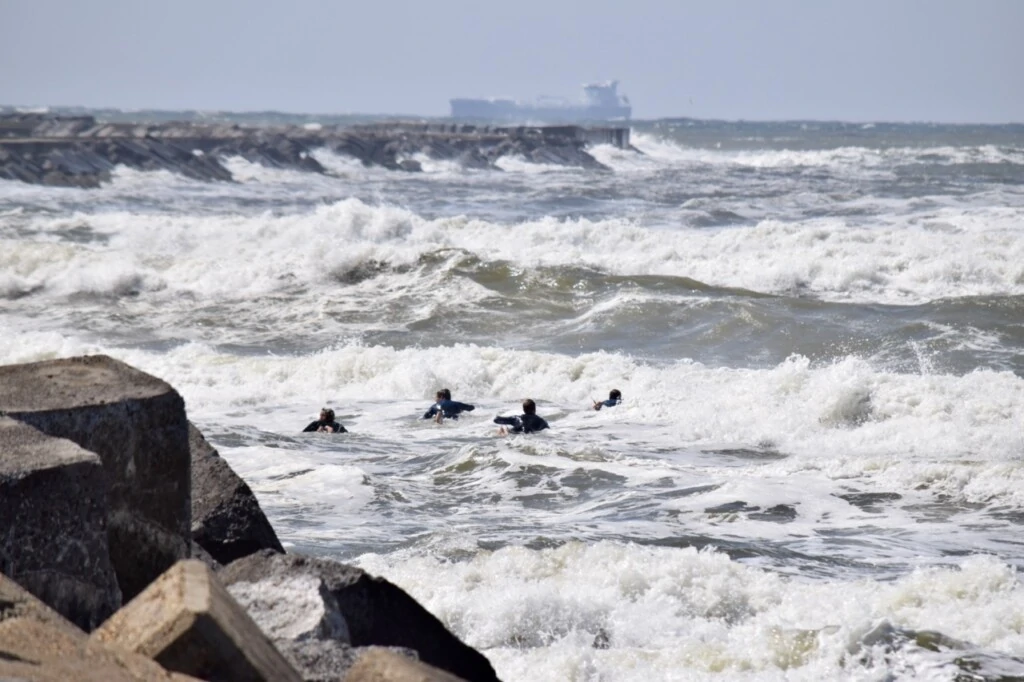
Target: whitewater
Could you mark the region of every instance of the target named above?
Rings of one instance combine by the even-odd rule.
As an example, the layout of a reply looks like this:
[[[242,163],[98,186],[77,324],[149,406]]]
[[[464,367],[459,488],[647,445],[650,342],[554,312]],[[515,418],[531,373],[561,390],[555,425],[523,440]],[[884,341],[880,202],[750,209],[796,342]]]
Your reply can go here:
[[[227,160],[235,183],[203,183],[166,173],[120,169],[99,189],[50,188],[0,180],[0,365],[104,352],[165,380],[184,397],[189,418],[252,488],[286,548],[349,562],[400,585],[492,663],[502,681],[1024,679],[1024,221],[1024,126],[676,121],[634,123],[632,151],[599,146],[591,151],[610,171],[582,170],[505,158],[495,172],[420,157],[422,174],[373,169],[326,151],[317,152],[327,176]],[[532,397],[552,427],[541,434],[497,436],[493,416],[519,414],[521,400]],[[419,418],[445,386],[475,410],[441,424]],[[338,435],[299,433],[327,405],[350,432]],[[623,391],[621,406],[591,410],[612,388]]]

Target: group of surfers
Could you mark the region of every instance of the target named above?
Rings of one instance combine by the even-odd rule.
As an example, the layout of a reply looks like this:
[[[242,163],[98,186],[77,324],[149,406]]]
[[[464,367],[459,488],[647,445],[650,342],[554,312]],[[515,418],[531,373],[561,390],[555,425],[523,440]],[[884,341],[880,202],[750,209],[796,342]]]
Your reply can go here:
[[[523,414],[512,416],[496,416],[493,421],[500,425],[498,433],[503,436],[512,433],[534,433],[549,428],[547,421],[536,414],[536,405],[533,399],[528,398],[522,401]],[[436,392],[436,402],[423,414],[422,419],[433,419],[439,423],[446,419],[458,419],[461,413],[475,410],[475,405],[452,400],[450,389],[444,388]],[[346,428],[338,422],[332,409],[325,407],[320,410],[319,418],[305,427],[302,432],[346,433]],[[599,410],[605,407],[614,407],[622,402],[621,392],[617,389],[612,389],[607,400],[593,402],[592,409]]]

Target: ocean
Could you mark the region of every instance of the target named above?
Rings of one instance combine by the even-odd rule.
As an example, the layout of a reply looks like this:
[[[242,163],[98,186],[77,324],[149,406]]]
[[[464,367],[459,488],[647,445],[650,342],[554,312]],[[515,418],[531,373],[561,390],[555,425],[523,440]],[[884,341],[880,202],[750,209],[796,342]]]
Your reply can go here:
[[[350,562],[400,585],[491,662],[504,682],[707,680],[1024,680],[1024,126],[698,121],[681,119],[633,123],[634,151],[600,147],[592,151],[611,171],[580,170],[504,158],[499,172],[422,159],[423,173],[391,172],[318,151],[330,177],[228,160],[237,183],[202,183],[169,174],[120,169],[98,190],[55,188],[0,181],[0,364],[105,353],[168,381],[184,397],[189,417],[254,490],[286,549]],[[533,398],[552,428],[539,434],[498,436],[494,416],[518,414],[523,398]],[[442,387],[476,410],[440,424],[420,418]],[[349,434],[300,433],[324,406],[333,408]],[[623,392],[622,405],[593,411],[613,388]]]

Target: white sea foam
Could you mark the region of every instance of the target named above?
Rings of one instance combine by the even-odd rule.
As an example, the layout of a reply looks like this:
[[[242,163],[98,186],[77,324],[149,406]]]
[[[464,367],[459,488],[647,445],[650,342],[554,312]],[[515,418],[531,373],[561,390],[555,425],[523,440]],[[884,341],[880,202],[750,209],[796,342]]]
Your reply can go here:
[[[713,369],[688,361],[653,367],[618,354],[596,353],[573,357],[472,345],[404,350],[378,346],[344,345],[309,356],[234,356],[194,342],[162,353],[113,349],[104,350],[171,382],[185,397],[190,410],[207,418],[248,423],[232,416],[237,410],[258,411],[264,431],[294,432],[297,416],[328,402],[354,406],[350,417],[362,432],[396,435],[392,412],[385,406],[397,400],[411,416],[425,408],[437,386],[447,386],[490,411],[514,410],[518,400],[529,395],[539,400],[543,411],[556,417],[561,434],[598,426],[616,431],[626,423],[647,429],[625,437],[646,439],[648,448],[769,448],[790,456],[761,468],[766,477],[784,477],[810,472],[837,480],[850,476],[908,490],[921,489],[967,501],[1001,500],[1024,505],[1023,471],[1012,465],[1024,448],[1019,426],[1024,419],[1024,380],[1008,372],[977,371],[964,376],[892,374],[853,358],[818,368],[799,356],[768,370]],[[0,362],[21,362],[79,352],[97,352],[95,347],[53,334],[43,333],[5,340]],[[580,408],[606,393],[609,386],[619,387],[628,401],[614,411],[595,413]],[[488,421],[470,420],[474,432],[490,432]]]
[[[720,165],[754,168],[821,167],[841,168],[847,171],[879,169],[925,161],[940,165],[980,163],[993,164],[1024,164],[1024,149],[991,145],[964,147],[943,146],[930,148],[902,147],[871,148],[848,146],[826,149],[795,150],[791,149],[748,149],[728,150],[691,147],[647,133],[634,132],[631,136],[631,143],[645,155],[662,163]],[[602,149],[601,158],[612,163],[618,170],[620,162],[625,169],[633,165],[634,158],[627,154],[618,154]]]
[[[495,165],[505,171],[515,172],[529,174],[580,174],[579,170],[566,167],[562,165],[531,161],[520,156],[503,156],[496,161]]]
[[[236,156],[222,159],[222,165],[228,170],[235,181],[243,183],[260,183],[265,184],[288,183],[303,183],[316,182],[317,175],[296,169],[271,167]]]
[[[415,154],[410,158],[420,164],[423,172],[429,174],[436,174],[448,176],[474,172],[471,170],[464,170],[457,160],[443,159],[434,159],[425,154]]]
[[[619,173],[628,172],[638,173],[643,172],[654,172],[663,167],[663,160],[655,154],[642,153],[638,154],[632,149],[623,149],[610,145],[602,144],[586,149],[595,159]]]
[[[839,167],[850,169],[871,169],[890,165],[891,159],[885,156],[889,152],[858,147],[841,147],[833,149],[801,150],[784,149],[744,150],[726,150],[683,146],[675,142],[652,135],[639,133],[632,135],[632,143],[645,155],[662,163],[681,164],[720,165],[753,168],[782,168],[802,166]],[[919,154],[919,150],[909,150],[908,153]]]
[[[0,270],[7,275],[6,291],[42,286],[49,293],[65,296],[77,291],[121,293],[137,289],[189,291],[205,297],[244,293],[257,296],[297,284],[322,286],[363,263],[378,262],[393,267],[415,264],[424,256],[442,249],[460,249],[486,260],[505,260],[526,268],[587,266],[614,274],[685,276],[712,285],[738,287],[769,293],[808,294],[832,300],[895,302],[920,302],[937,298],[1024,293],[1024,241],[1018,236],[1022,209],[1009,207],[941,208],[890,216],[871,225],[849,224],[835,217],[789,222],[768,219],[749,227],[666,231],[617,220],[534,220],[514,226],[515,240],[507,239],[510,226],[460,218],[425,219],[405,209],[371,205],[349,198],[301,214],[242,216],[149,215],[118,211],[54,218],[41,214],[32,218],[32,229],[57,235],[72,227],[110,236],[105,243],[43,246],[12,241],[0,256]]]
[[[361,174],[371,173],[375,170],[364,167],[360,161],[354,157],[346,155],[334,153],[326,149],[320,148],[312,151],[314,159],[331,172],[343,176],[357,173]]]
[[[605,679],[626,680],[677,679],[671,671],[686,671],[684,679],[777,680],[873,679],[877,674],[905,680],[930,678],[940,664],[915,647],[887,654],[869,647],[870,633],[886,625],[918,631],[933,631],[1016,656],[1024,654],[1024,637],[1014,631],[986,627],[999,614],[1012,620],[1024,605],[1024,590],[1012,568],[987,556],[965,559],[957,568],[921,570],[890,584],[859,580],[819,584],[787,579],[729,561],[724,554],[601,542],[594,544],[571,543],[555,549],[539,551],[516,547],[478,554],[469,562],[451,563],[405,553],[361,556],[358,564],[397,583],[492,660],[501,679]],[[865,659],[844,669],[843,661]]]

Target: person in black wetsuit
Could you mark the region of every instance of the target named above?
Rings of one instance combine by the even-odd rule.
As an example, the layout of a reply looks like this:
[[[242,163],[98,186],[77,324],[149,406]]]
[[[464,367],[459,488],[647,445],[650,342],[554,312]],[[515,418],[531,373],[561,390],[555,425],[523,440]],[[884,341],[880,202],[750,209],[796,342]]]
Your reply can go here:
[[[493,422],[502,425],[499,431],[499,435],[506,435],[509,433],[534,433],[549,428],[548,423],[542,418],[536,415],[536,403],[531,399],[525,399],[522,404],[524,415],[509,417],[496,416]]]
[[[451,393],[449,389],[445,388],[436,392],[436,403],[429,408],[424,414],[422,418],[427,419],[432,418],[439,422],[445,419],[457,419],[460,413],[466,411],[473,411],[476,406],[469,404],[451,400]]]
[[[596,411],[602,409],[602,407],[612,407],[621,403],[622,401],[621,393],[617,388],[610,391],[608,400],[602,401],[594,401],[593,408]]]
[[[346,433],[347,431],[345,427],[335,420],[335,414],[333,410],[325,407],[320,410],[319,419],[312,422],[303,429],[304,432]]]

